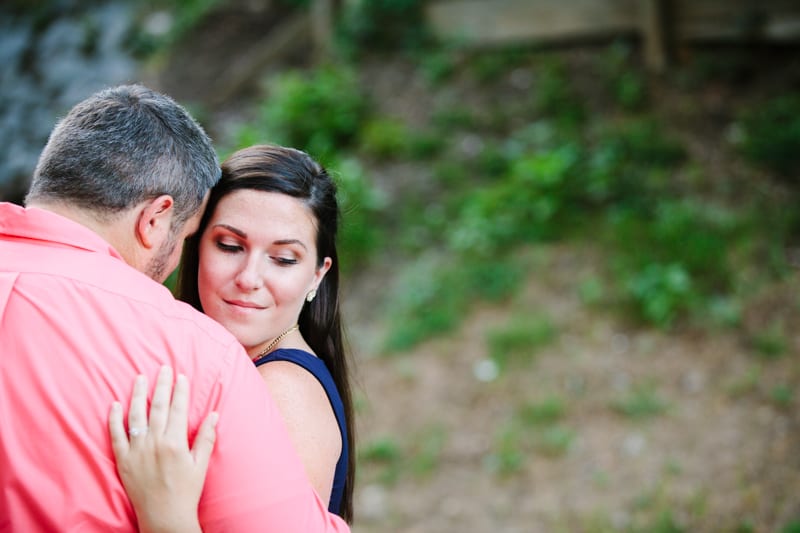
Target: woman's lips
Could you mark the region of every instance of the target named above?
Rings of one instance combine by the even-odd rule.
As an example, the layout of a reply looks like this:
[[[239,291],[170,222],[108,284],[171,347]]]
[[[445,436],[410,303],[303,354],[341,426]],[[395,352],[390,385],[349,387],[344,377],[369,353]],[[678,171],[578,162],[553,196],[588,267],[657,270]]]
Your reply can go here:
[[[224,300],[226,304],[239,308],[259,310],[264,309],[266,307],[252,302],[238,300]]]

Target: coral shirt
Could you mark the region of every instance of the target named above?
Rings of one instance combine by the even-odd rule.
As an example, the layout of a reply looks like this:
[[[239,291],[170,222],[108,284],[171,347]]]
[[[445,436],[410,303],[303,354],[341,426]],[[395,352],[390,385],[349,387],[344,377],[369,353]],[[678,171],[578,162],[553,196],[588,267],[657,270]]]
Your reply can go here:
[[[110,403],[118,398],[126,409],[135,374],[146,374],[152,387],[160,366],[168,364],[189,377],[191,386],[190,439],[208,410],[218,410],[217,440],[198,512],[204,531],[267,532],[348,531],[346,524],[326,510],[306,478],[302,464],[293,449],[280,414],[257,371],[235,339],[218,324],[172,297],[167,289],[127,265],[109,244],[84,226],[45,210],[0,203],[0,531],[136,531],[135,515],[116,472],[107,426]]]

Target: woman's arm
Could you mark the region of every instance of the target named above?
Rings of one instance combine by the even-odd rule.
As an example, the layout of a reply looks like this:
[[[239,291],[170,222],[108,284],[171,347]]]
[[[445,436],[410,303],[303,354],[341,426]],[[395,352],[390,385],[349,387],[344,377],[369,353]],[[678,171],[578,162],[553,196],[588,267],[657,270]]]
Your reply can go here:
[[[267,385],[285,421],[293,445],[305,467],[309,479],[323,502],[329,502],[337,462],[341,453],[342,442],[341,435],[335,414],[323,387],[315,377],[306,370],[294,363],[283,361],[274,361],[259,366],[258,369]]]
[[[186,376],[178,375],[173,389],[173,370],[164,366],[159,373],[153,395],[148,420],[147,405],[147,378],[139,375],[135,380],[128,417],[128,432],[124,429],[122,408],[120,402],[114,402],[109,417],[109,429],[118,472],[136,513],[140,531],[147,533],[201,533],[197,511],[210,456],[215,444],[217,413],[210,413],[200,427],[190,450],[187,443],[189,386]]]

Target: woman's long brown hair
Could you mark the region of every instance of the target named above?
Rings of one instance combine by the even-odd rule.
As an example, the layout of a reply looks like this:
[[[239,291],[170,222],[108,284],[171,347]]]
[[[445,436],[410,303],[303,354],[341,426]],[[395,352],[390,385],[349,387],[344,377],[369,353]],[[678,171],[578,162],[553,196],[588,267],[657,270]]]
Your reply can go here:
[[[314,215],[317,223],[317,263],[320,267],[325,256],[332,258],[332,264],[319,286],[315,300],[304,305],[298,321],[303,337],[319,358],[323,360],[330,372],[343,402],[346,424],[348,460],[346,481],[339,514],[350,524],[353,518],[353,489],[355,478],[355,450],[354,415],[348,368],[348,359],[344,344],[339,297],[339,270],[336,243],[339,215],[335,184],[325,169],[305,153],[294,149],[270,145],[257,145],[237,151],[222,164],[222,176],[219,182],[211,191],[209,201],[197,232],[185,245],[177,287],[177,297],[202,311],[197,282],[199,266],[199,242],[220,199],[233,191],[247,189],[286,194],[303,202]]]

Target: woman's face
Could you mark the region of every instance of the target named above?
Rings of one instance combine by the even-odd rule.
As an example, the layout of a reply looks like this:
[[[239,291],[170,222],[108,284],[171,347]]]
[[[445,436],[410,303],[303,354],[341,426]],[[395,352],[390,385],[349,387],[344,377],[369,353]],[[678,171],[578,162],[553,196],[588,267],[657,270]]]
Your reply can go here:
[[[198,287],[200,300],[205,313],[220,323],[239,340],[251,356],[257,354],[266,344],[296,323],[308,292],[316,288],[331,265],[331,258],[325,257],[321,267],[317,269],[316,230],[315,219],[307,207],[295,198],[283,194],[246,189],[234,191],[220,200],[201,238],[199,253]]]

